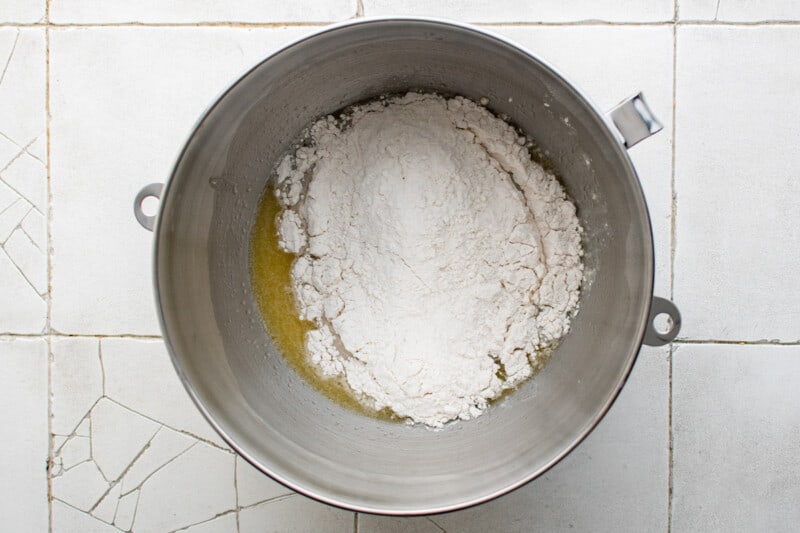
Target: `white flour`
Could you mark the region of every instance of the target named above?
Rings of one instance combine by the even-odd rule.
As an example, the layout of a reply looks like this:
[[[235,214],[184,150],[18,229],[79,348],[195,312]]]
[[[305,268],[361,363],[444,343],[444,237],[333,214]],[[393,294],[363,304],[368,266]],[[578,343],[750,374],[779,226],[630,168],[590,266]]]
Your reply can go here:
[[[565,335],[577,306],[582,275],[581,231],[574,207],[555,178],[531,161],[524,141],[513,128],[470,100],[409,93],[405,96],[357,107],[343,121],[328,117],[311,126],[308,144],[285,158],[278,167],[276,193],[284,208],[279,219],[280,246],[297,256],[292,269],[292,282],[301,317],[316,324],[305,340],[310,358],[324,376],[342,376],[355,392],[375,408],[389,407],[400,416],[436,427],[450,420],[477,417],[492,399],[529,377],[541,363],[539,351]]]

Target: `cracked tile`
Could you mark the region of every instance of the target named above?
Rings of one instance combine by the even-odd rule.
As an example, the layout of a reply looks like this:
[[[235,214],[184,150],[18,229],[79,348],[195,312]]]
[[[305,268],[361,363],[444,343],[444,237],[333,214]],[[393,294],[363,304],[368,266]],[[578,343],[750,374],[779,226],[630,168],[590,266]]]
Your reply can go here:
[[[50,30],[51,111],[52,263],[52,325],[57,331],[74,334],[161,334],[153,302],[151,262],[153,234],[141,228],[132,217],[132,200],[144,184],[167,178],[191,127],[209,103],[245,70],[290,40],[314,30],[309,27],[271,28],[153,28],[55,28]],[[87,80],[91,80],[91,90],[87,90]]]
[[[47,199],[46,168],[42,162],[25,152],[11,162],[4,170],[0,171],[0,179],[22,197],[32,204],[42,213],[47,212]]]
[[[306,22],[310,21],[327,22],[343,20],[356,14],[356,0],[329,0],[313,2],[274,2],[265,6],[262,0],[240,0],[236,2],[204,2],[200,4],[192,0],[175,0],[168,2],[157,0],[140,0],[136,2],[121,0],[52,0],[50,11],[51,20],[58,22],[77,23],[118,23],[125,22],[168,23],[230,21],[255,23],[274,22]]]
[[[106,392],[108,396],[136,412],[161,422],[173,429],[182,430],[226,448],[227,446],[200,413],[186,392],[175,371],[162,340],[117,339],[109,338],[101,341],[106,380]],[[148,380],[135,380],[130,377],[140,374],[143,367],[147,369]]]
[[[44,30],[40,28],[16,28],[6,27],[0,29],[0,40],[7,42],[13,35],[16,42],[0,82],[0,116],[15,118],[10,121],[3,121],[1,133],[21,148],[26,146],[43,133],[46,127],[45,110],[45,47]]]
[[[429,517],[400,517],[378,516],[366,514],[360,514],[358,521],[358,531],[362,533],[443,533],[444,529],[437,525]]]
[[[4,212],[7,209],[15,202],[19,199],[19,195],[10,187],[1,181],[0,182],[0,213]],[[2,153],[4,139],[0,136],[0,168],[6,164],[2,162],[3,155],[3,151]]]
[[[9,302],[14,302],[13,306],[0,306],[0,334],[5,332],[39,334],[44,330],[47,313],[47,305],[31,284],[22,276],[19,270],[3,249],[0,249],[0,295],[0,301]]]
[[[17,227],[33,207],[29,202],[21,198],[17,197],[17,199],[8,207],[0,213],[0,243],[5,243]]]
[[[58,500],[52,501],[52,521],[53,527],[51,531],[61,533],[73,532],[88,533],[119,533],[119,530],[105,523]],[[37,531],[47,531],[47,525],[42,529]]]
[[[99,341],[93,338],[74,338],[54,337],[50,343],[53,355],[52,372],[52,432],[61,435],[70,435],[79,424],[88,423],[83,420],[93,405],[99,400],[103,393],[103,378],[99,355]]]
[[[236,517],[235,513],[230,513],[206,522],[205,522],[180,530],[180,533],[229,533],[237,531]]]
[[[796,0],[774,0],[758,2],[719,0],[681,0],[679,4],[679,19],[684,20],[713,20],[731,22],[751,22],[784,20],[793,21],[800,19],[800,6]]]
[[[635,0],[581,0],[566,2],[555,0],[539,0],[535,2],[515,0],[495,0],[491,2],[476,0],[362,0],[366,16],[380,16],[405,15],[452,18],[465,21],[501,23],[516,22],[565,22],[594,20],[607,21],[646,22],[671,20],[673,16],[673,3],[668,0],[652,0],[648,2],[642,2]]]
[[[149,476],[193,446],[197,441],[189,437],[164,427],[162,427],[155,436],[147,448],[126,473],[121,482],[123,493],[127,494],[141,485]]]
[[[56,477],[52,481],[52,489],[53,497],[63,501],[80,510],[88,512],[97,504],[109,487],[109,483],[104,479],[97,465],[90,461],[78,465]]]
[[[34,23],[43,21],[45,17],[45,0],[0,0],[0,10],[2,22],[27,23]]]
[[[91,421],[87,418],[82,421],[75,430],[75,434],[81,436],[90,437],[91,435],[90,430],[91,432]]]
[[[32,209],[25,217],[20,224],[21,228],[32,241],[37,248],[44,253],[46,252],[47,222],[45,217],[38,210]]]
[[[37,247],[28,235],[21,229],[16,229],[5,243],[3,247],[7,255],[16,266],[25,279],[31,284],[33,288],[38,294],[44,296],[47,292],[47,258],[45,252]]]
[[[88,437],[78,436],[73,436],[66,441],[60,448],[56,456],[61,459],[64,470],[68,470],[78,464],[91,459],[91,445]]]
[[[47,473],[45,469],[48,453],[47,424],[47,342],[42,339],[0,339],[0,406],[0,438],[3,443],[3,450],[0,456],[0,469],[4,482],[0,484],[0,514],[3,524],[0,529],[11,531],[47,531],[48,526],[47,483]],[[6,281],[0,272],[0,280]]]
[[[0,117],[13,117],[0,121],[0,243],[6,243],[35,204],[42,213],[46,212],[46,175],[44,163],[24,150],[33,147],[32,142],[43,135],[46,126],[45,107],[45,49],[44,30],[40,28],[24,28],[0,27]],[[15,333],[42,333],[46,323],[47,305],[41,294],[47,291],[47,270],[46,243],[33,247],[38,250],[35,254],[23,240],[16,236],[10,247],[0,251],[0,301],[14,302],[14,307],[0,310],[0,332]],[[26,224],[40,243],[46,240],[46,225],[40,225],[45,231],[31,229],[32,219]],[[6,10],[0,1],[0,12],[5,17],[26,2],[17,2]],[[41,160],[41,147],[41,143],[36,146]]]
[[[93,458],[106,479],[110,481],[117,480],[148,444],[159,428],[158,424],[139,415],[109,400],[104,398],[91,411],[92,422],[91,435]]]
[[[236,474],[239,506],[244,507],[251,505],[284,495],[293,494],[292,490],[273,480],[251,465],[244,459],[237,456],[237,470]]]
[[[133,525],[136,513],[138,501],[140,496],[140,491],[136,490],[120,498],[113,521],[113,524],[124,531],[129,531]]]
[[[255,533],[292,531],[294,533],[315,533],[322,531],[329,533],[349,533],[353,531],[354,517],[352,512],[325,505],[300,495],[294,495],[278,501],[264,503],[259,505],[241,510],[239,516],[240,533]]]
[[[118,506],[120,493],[121,489],[120,484],[115,484],[95,507],[91,512],[93,516],[109,524],[113,524],[115,516]]]
[[[199,443],[157,472],[143,484],[134,523],[134,531],[170,531],[207,520],[221,513],[236,507],[234,484],[234,455],[202,443]]]
[[[69,437],[68,436],[58,435],[54,435],[53,438],[53,450],[57,450],[63,446],[66,442]]]

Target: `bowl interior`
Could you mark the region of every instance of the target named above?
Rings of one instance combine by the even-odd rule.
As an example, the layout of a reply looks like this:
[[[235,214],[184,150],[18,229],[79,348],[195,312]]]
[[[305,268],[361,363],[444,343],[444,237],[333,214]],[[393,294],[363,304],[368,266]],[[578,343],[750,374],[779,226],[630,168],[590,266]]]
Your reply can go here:
[[[639,348],[652,290],[653,261],[649,219],[638,181],[626,154],[601,118],[576,90],[540,61],[504,41],[463,26],[424,20],[365,21],[330,29],[295,44],[264,61],[233,86],[208,112],[186,145],[163,198],[157,234],[156,281],[163,326],[178,371],[200,408],[229,442],[252,463],[297,490],[327,502],[359,510],[403,514],[423,513],[454,509],[494,497],[538,475],[567,453],[600,419],[622,385]],[[548,152],[577,208],[585,230],[586,272],[580,311],[570,332],[543,371],[506,400],[490,408],[482,417],[437,431],[368,419],[340,407],[307,386],[278,354],[265,331],[253,297],[248,269],[249,237],[260,198],[276,160],[313,119],[358,101],[411,88],[489,99],[492,111],[507,114]]]

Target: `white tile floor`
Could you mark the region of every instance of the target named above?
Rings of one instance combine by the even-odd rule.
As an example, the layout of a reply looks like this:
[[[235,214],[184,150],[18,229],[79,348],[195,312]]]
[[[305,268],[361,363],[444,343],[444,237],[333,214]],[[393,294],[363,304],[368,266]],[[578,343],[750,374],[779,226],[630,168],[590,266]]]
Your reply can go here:
[[[800,520],[800,282],[794,268],[800,261],[800,125],[799,84],[800,4],[791,0],[674,0],[526,1],[323,0],[290,2],[239,1],[0,0],[0,340],[2,423],[0,530],[64,533],[185,530],[193,533],[286,531],[437,532],[616,531],[792,531]],[[541,478],[513,493],[476,509],[410,520],[357,515],[315,503],[269,480],[233,454],[204,421],[186,396],[160,342],[149,281],[151,235],[138,228],[130,213],[131,200],[142,184],[165,179],[174,157],[200,112],[236,75],[284,43],[333,20],[393,14],[440,16],[487,24],[558,66],[603,108],[642,88],[666,130],[632,150],[651,209],[657,253],[656,293],[673,297],[683,312],[684,330],[673,347],[643,350],[625,390],[605,420],[575,452]]]

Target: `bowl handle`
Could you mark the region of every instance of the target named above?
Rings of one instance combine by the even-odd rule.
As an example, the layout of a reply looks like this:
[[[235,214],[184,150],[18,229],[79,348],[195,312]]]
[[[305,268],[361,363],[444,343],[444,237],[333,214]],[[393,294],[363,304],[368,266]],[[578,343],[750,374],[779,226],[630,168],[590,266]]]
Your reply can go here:
[[[652,301],[643,343],[650,346],[661,346],[672,342],[677,336],[681,327],[681,316],[679,311],[675,305],[670,301],[666,299],[654,296]],[[668,319],[669,329],[663,333],[656,328],[655,321],[656,317],[663,314],[667,315]]]
[[[626,148],[630,147],[662,130],[663,126],[654,115],[646,103],[643,94],[639,93],[624,100],[606,114],[618,131]]]
[[[154,230],[157,215],[146,215],[143,210],[143,203],[145,199],[153,197],[160,200],[164,185],[160,183],[151,183],[141,189],[135,198],[133,208],[136,219],[142,227],[150,231]]]

